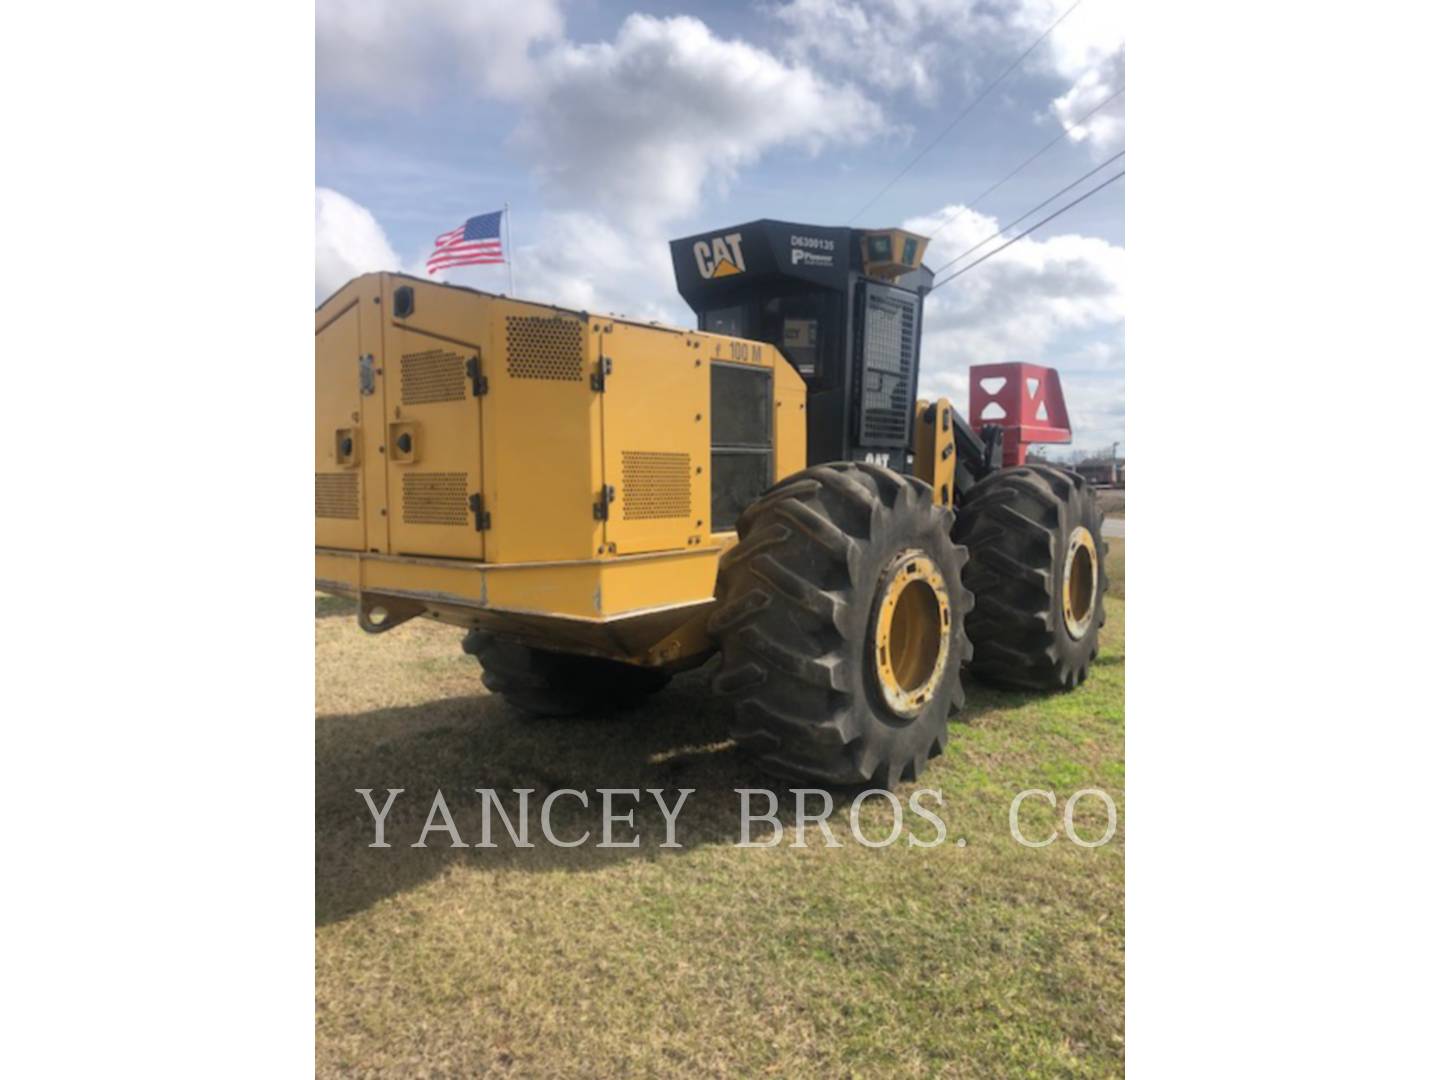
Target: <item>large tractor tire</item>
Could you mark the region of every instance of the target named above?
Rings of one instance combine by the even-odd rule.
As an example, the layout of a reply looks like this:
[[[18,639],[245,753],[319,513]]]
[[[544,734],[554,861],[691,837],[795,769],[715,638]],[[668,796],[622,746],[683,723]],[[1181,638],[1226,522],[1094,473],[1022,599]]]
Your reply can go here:
[[[671,677],[666,672],[593,657],[547,651],[508,641],[476,629],[467,633],[461,648],[480,662],[484,686],[520,710],[535,716],[568,716],[595,709],[631,706],[665,686]]]
[[[836,786],[872,784],[889,786],[915,778],[946,745],[948,715],[962,703],[958,670],[970,653],[963,618],[973,602],[961,579],[965,553],[951,542],[952,511],[934,505],[930,487],[921,481],[871,464],[841,463],[809,468],[782,481],[744,511],[737,523],[739,542],[721,558],[716,608],[708,625],[723,654],[714,689],[734,699],[733,737],[772,774]]]
[[[963,579],[976,598],[968,628],[975,650],[969,670],[984,681],[1015,688],[1045,690],[1071,689],[1084,681],[1098,652],[1098,634],[1105,620],[1103,601],[1107,585],[1103,557],[1106,547],[1101,537],[1102,515],[1093,488],[1076,472],[1039,464],[1002,469],[974,486],[957,512],[953,538],[970,552]]]

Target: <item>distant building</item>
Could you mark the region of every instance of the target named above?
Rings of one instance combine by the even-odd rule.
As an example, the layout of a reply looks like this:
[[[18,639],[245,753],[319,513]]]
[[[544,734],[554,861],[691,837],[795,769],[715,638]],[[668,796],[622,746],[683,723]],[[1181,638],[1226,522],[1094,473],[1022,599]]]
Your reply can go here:
[[[1124,488],[1125,461],[1121,460],[1092,461],[1076,465],[1073,468],[1095,486]]]

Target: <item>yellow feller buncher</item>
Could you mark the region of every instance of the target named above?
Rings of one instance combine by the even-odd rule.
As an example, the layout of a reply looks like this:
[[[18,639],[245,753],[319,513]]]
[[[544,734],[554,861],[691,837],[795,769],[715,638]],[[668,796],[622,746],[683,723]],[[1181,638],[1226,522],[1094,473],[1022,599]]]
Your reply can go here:
[[[636,701],[719,652],[714,688],[734,701],[733,737],[776,775],[836,785],[890,786],[916,776],[945,746],[948,716],[962,705],[960,670],[1006,685],[1058,691],[1081,683],[1096,655],[1106,585],[1100,515],[1092,488],[1075,472],[1025,461],[1027,442],[1068,440],[1063,398],[1054,371],[1017,363],[971,369],[970,424],[946,401],[916,401],[923,303],[934,277],[922,264],[927,239],[905,231],[828,228],[764,220],[671,243],[679,292],[697,314],[699,329],[681,329],[527,302],[393,274],[366,274],[342,288],[316,310],[316,588],[355,599],[361,628],[378,634],[417,616],[461,626],[486,686],[526,713],[562,716]]]

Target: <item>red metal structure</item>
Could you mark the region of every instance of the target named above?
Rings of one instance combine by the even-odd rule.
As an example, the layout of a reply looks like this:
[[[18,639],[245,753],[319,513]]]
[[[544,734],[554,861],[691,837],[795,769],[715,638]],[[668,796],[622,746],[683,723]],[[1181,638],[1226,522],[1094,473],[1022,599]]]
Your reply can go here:
[[[969,396],[970,427],[979,434],[985,426],[999,426],[1003,432],[1003,467],[1025,463],[1029,445],[1035,443],[1070,443],[1071,431],[1059,374],[1055,369],[1021,362],[971,366]]]

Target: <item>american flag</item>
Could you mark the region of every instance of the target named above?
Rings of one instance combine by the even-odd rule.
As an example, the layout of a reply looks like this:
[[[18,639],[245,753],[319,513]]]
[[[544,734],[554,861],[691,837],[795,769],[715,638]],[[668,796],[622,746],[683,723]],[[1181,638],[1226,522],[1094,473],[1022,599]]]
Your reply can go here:
[[[505,263],[500,236],[501,210],[474,216],[458,227],[437,237],[434,251],[427,261],[427,272],[433,274],[438,270],[461,266]]]

